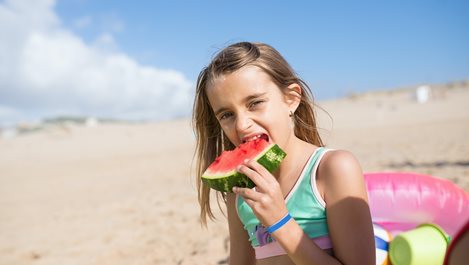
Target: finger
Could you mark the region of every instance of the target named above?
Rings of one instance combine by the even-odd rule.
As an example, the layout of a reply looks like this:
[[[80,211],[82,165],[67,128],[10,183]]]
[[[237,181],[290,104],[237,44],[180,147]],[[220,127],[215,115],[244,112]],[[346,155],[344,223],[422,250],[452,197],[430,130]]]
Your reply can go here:
[[[276,181],[275,177],[263,166],[255,160],[246,160],[244,163],[246,166],[255,171],[261,176],[268,182],[270,182],[274,180]]]
[[[244,200],[248,205],[251,209],[253,209],[255,204],[255,201],[251,200],[252,199],[245,198],[243,197]]]
[[[233,190],[233,192],[241,196],[247,201],[247,200],[252,201],[253,204],[255,202],[261,199],[262,194],[253,189],[246,188],[234,187]]]
[[[267,184],[264,178],[256,171],[248,166],[243,164],[243,165],[238,166],[237,171],[249,177],[256,185],[258,187],[261,189]]]

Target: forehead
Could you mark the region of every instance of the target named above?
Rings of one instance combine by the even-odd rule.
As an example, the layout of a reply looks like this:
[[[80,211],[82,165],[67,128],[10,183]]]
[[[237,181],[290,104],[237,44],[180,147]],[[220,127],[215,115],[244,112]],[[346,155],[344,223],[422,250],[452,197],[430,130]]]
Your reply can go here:
[[[256,66],[249,65],[241,68],[233,73],[223,74],[215,78],[212,82],[212,86],[216,87],[228,85],[236,85],[240,83],[254,85],[259,85],[262,83],[266,83],[270,81],[270,76],[266,73],[260,68]]]
[[[280,93],[280,91],[276,84],[271,80],[270,76],[257,66],[246,66],[232,73],[222,75],[214,79],[207,88],[207,95],[212,106],[213,107],[231,101],[239,101],[253,94],[269,93]]]

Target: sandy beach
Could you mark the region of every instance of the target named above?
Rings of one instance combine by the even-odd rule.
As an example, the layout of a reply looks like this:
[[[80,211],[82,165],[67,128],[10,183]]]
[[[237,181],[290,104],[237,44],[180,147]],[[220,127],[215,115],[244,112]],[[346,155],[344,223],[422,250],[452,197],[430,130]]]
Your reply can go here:
[[[198,220],[199,212],[193,175],[193,162],[194,138],[189,118],[152,124],[109,123],[87,126],[69,124],[47,127],[39,131],[0,140],[0,265],[79,264],[93,265],[164,264],[224,264],[228,255],[228,235],[226,222],[222,214],[218,212],[218,221],[210,223],[207,229],[201,227]],[[443,85],[434,85],[425,104],[416,100],[415,87],[355,94],[340,99],[317,102],[321,133],[328,147],[349,150],[357,156],[365,172],[386,171],[412,171],[449,179],[469,193],[469,81]]]

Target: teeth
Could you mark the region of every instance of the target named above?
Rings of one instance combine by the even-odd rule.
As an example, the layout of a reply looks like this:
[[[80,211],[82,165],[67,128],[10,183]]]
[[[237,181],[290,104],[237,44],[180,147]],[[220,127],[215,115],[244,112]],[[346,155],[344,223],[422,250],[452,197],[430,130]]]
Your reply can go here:
[[[252,141],[260,138],[262,136],[260,135],[255,135],[255,136],[245,139],[245,142]]]

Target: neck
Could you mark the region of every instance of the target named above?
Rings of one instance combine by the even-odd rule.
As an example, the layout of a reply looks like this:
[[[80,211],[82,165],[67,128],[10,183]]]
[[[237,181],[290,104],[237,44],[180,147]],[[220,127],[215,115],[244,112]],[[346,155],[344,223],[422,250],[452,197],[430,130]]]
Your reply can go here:
[[[288,178],[297,177],[300,173],[303,167],[309,158],[312,152],[315,150],[316,146],[308,143],[296,137],[293,138],[291,142],[284,151],[288,154],[287,155],[280,165],[278,169],[274,175],[280,183],[283,179]]]

